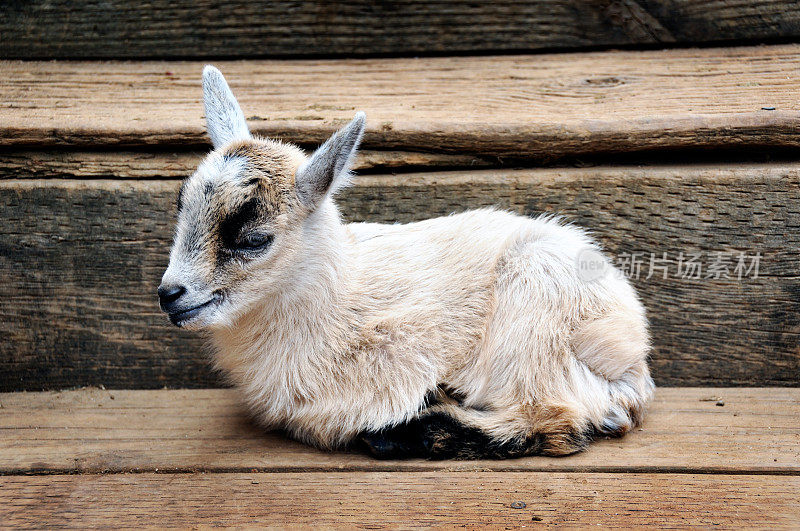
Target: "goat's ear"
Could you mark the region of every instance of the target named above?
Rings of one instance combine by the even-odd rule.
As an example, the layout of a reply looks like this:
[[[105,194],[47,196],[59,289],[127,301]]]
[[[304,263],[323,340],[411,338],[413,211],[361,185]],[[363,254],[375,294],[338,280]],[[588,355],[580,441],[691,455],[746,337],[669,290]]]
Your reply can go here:
[[[211,65],[206,65],[203,71],[203,86],[205,113],[208,133],[215,149],[220,147],[232,141],[250,138],[250,134],[242,111],[221,72]]]
[[[334,192],[348,183],[350,165],[360,142],[364,131],[366,118],[364,112],[359,112],[349,124],[335,133],[320,147],[313,154],[297,171],[295,180],[297,193],[303,203],[312,208],[316,207],[328,193]]]

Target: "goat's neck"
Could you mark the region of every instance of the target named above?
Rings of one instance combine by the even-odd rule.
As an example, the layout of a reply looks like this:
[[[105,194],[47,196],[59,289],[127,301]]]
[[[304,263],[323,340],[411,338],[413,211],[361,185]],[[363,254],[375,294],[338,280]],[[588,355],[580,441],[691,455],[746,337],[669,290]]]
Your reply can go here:
[[[327,199],[306,221],[300,259],[288,287],[267,297],[239,319],[234,326],[224,331],[216,339],[221,348],[238,351],[239,356],[260,358],[278,356],[292,365],[327,364],[324,357],[336,354],[330,350],[347,342],[348,331],[353,316],[346,314],[353,309],[348,302],[350,295],[349,278],[350,240],[335,205]]]

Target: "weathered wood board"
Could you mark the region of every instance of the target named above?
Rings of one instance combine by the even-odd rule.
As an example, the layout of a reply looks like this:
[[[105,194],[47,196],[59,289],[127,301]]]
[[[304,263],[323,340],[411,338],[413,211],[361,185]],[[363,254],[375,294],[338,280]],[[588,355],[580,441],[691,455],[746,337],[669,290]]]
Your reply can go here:
[[[537,526],[625,528],[634,527],[686,528],[693,527],[732,529],[745,527],[795,529],[800,516],[797,493],[800,488],[799,476],[736,475],[531,473],[509,474],[490,472],[438,472],[286,473],[168,474],[33,476],[0,477],[0,520],[11,527],[155,527],[159,528],[209,526],[243,527],[292,526],[320,528],[342,527],[395,528]]]
[[[587,452],[564,458],[530,458],[494,461],[378,461],[359,454],[322,452],[256,428],[247,419],[233,390],[178,390],[134,391],[89,389],[61,392],[0,394],[0,519],[12,528],[242,525],[412,527],[463,525],[660,526],[793,527],[800,517],[799,490],[800,389],[660,388],[643,426],[624,438],[597,441]]]
[[[641,273],[634,281],[649,311],[655,348],[651,366],[660,385],[800,385],[800,279],[797,274],[800,257],[800,164],[743,165],[474,171],[362,176],[339,198],[344,214],[350,220],[404,222],[491,204],[522,213],[559,212],[592,231],[621,265],[631,253],[640,253]],[[178,180],[19,180],[0,181],[0,263],[4,276],[0,289],[0,361],[0,389],[8,391],[104,384],[109,387],[204,387],[218,383],[209,371],[201,340],[169,325],[157,307],[155,290],[167,261]],[[677,270],[679,254],[701,253],[701,279],[682,279]],[[757,279],[753,270],[739,279],[735,270],[738,255],[744,252],[750,266],[755,255],[760,255]],[[705,278],[718,253],[723,253],[729,278]],[[668,256],[666,280],[660,267],[648,278],[651,254]]]
[[[26,150],[0,151],[0,179],[58,178],[63,179],[161,179],[184,178],[190,175],[210,149],[210,145],[207,149],[160,151],[155,152],[123,150],[115,151],[82,151],[70,150],[34,151]],[[361,149],[352,169],[356,171],[383,172],[395,170],[405,171],[436,170],[460,168],[479,169],[498,164],[496,160],[465,155],[400,151],[368,150]]]
[[[800,388],[658,388],[643,425],[622,439],[597,440],[583,453],[561,458],[536,457],[507,460],[473,461],[379,461],[358,453],[326,452],[289,440],[279,433],[265,433],[249,421],[236,391],[228,389],[180,390],[113,390],[87,389],[61,392],[0,394],[0,475],[18,474],[164,472],[266,472],[409,471],[582,472],[700,473],[715,474],[800,474]]]
[[[800,82],[800,44],[762,47],[514,56],[316,61],[219,61],[254,131],[308,145],[319,143],[360,109],[369,116],[364,149],[447,155],[500,161],[513,160],[542,161],[572,156],[663,150],[800,148],[798,98]],[[200,79],[203,62],[36,62],[0,61],[0,146],[28,146],[40,151],[47,146],[93,146],[89,149],[129,146],[156,146],[160,149],[205,145]]]
[[[74,3],[67,0],[6,1],[0,27],[0,56],[18,58],[221,57],[453,53],[665,44],[682,44],[729,41],[793,39],[800,36],[800,8],[791,0],[747,1],[719,0],[699,3],[688,0],[601,0],[577,2],[562,0],[514,2],[469,2],[465,0],[372,2],[363,0],[352,2],[229,1],[221,3],[208,0],[158,0],[140,4],[118,0]]]

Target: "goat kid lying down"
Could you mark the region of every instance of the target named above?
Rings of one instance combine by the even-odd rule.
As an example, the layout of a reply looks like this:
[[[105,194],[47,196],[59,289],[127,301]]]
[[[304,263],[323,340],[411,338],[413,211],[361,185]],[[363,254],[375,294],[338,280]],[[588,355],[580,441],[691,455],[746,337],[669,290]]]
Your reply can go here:
[[[220,72],[209,65],[202,74],[208,132],[215,147],[180,189],[176,232],[168,266],[158,291],[162,308],[178,327],[207,331],[214,346],[216,364],[239,389],[255,418],[266,426],[284,429],[293,437],[326,449],[358,445],[380,458],[504,458],[538,454],[563,455],[582,450],[595,435],[623,435],[638,424],[654,389],[647,365],[649,341],[645,312],[629,282],[616,271],[584,231],[547,217],[532,219],[489,208],[409,224],[343,223],[333,197],[348,182],[350,166],[366,125],[362,112],[308,157],[295,145],[251,136],[241,109]],[[600,272],[587,279],[578,262],[588,254],[601,262]]]

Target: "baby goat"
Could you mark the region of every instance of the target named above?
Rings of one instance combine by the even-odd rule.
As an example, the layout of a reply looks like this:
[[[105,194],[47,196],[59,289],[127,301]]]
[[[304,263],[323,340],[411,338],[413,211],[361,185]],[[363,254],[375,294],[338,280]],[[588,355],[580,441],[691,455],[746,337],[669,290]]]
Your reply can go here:
[[[308,157],[297,147],[277,141],[251,137],[243,113],[220,72],[209,65],[202,74],[208,132],[215,148],[180,189],[176,232],[169,263],[158,291],[162,308],[176,326],[207,330],[215,348],[215,363],[241,391],[255,418],[267,426],[285,429],[297,439],[328,449],[358,444],[378,457],[501,458],[538,454],[563,455],[579,451],[597,434],[622,435],[638,424],[654,388],[647,365],[649,342],[645,312],[629,282],[615,270],[584,231],[547,217],[533,219],[487,208],[409,224],[343,223],[332,196],[348,182],[350,165],[366,126],[362,112]],[[589,277],[578,266],[583,255],[601,263],[600,272]]]

